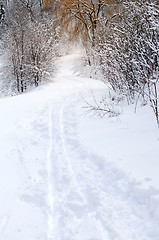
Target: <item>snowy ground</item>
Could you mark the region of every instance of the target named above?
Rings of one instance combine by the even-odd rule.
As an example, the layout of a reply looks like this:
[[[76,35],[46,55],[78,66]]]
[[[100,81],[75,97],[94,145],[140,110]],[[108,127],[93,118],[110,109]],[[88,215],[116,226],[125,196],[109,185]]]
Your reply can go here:
[[[158,132],[152,112],[147,107],[139,109],[135,116],[132,109],[125,106],[123,112],[118,118],[104,119],[92,118],[85,114],[83,107],[85,103],[84,99],[91,102],[92,96],[92,90],[97,97],[107,90],[101,82],[80,77],[72,68],[80,55],[69,55],[62,58],[58,63],[58,71],[55,79],[49,84],[29,93],[14,97],[0,100],[0,147],[0,240],[7,240],[137,240],[159,240],[159,177],[158,173],[159,165],[159,149]]]

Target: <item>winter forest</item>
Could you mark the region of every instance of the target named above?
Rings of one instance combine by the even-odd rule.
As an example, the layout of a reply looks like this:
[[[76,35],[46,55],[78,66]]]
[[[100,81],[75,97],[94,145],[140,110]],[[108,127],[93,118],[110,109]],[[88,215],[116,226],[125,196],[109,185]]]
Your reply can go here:
[[[0,179],[0,240],[159,240],[159,84],[159,0],[0,0]]]
[[[108,1],[104,0],[86,1],[74,1],[70,0],[66,1],[36,0],[5,0],[1,2],[0,19],[1,33],[1,52],[5,51],[5,56],[7,63],[3,70],[5,76],[1,85],[1,92],[6,95],[18,92],[23,92],[29,89],[33,86],[37,87],[42,82],[46,81],[48,75],[53,74],[54,70],[54,61],[59,57],[61,46],[65,46],[64,52],[73,44],[79,44],[85,49],[86,55],[83,63],[83,67],[86,65],[90,66],[89,77],[98,78],[105,82],[109,83],[112,89],[119,94],[120,98],[127,98],[128,104],[139,98],[145,104],[150,104],[153,109],[158,125],[159,123],[158,83],[159,73],[159,6],[158,1],[141,0],[137,1]]]

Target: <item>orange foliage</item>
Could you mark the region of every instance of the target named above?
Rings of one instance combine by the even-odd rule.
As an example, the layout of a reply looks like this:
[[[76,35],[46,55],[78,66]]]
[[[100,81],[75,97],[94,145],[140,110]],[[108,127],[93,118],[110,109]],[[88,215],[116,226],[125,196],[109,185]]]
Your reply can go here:
[[[53,13],[56,18],[54,22],[56,26],[60,25],[61,31],[65,31],[69,35],[69,39],[75,37],[81,33],[84,37],[93,41],[96,27],[99,23],[100,14],[102,13],[111,15],[114,11],[115,10],[115,6],[117,6],[118,1],[116,0],[57,0],[59,1],[53,0],[45,0],[45,9],[48,10],[48,8],[52,7],[54,12],[55,13]],[[107,6],[106,9],[103,7]]]

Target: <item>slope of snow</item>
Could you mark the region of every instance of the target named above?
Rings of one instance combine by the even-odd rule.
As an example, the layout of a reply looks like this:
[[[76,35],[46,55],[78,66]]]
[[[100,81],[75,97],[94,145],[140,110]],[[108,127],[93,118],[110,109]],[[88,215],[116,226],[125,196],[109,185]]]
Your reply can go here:
[[[83,99],[90,99],[92,91],[102,94],[105,90],[105,86],[100,82],[80,77],[74,71],[74,65],[80,55],[69,55],[59,59],[57,76],[49,85],[40,87],[36,90],[26,94],[0,100],[0,110],[1,114],[0,123],[0,224],[0,240],[33,240],[37,239],[44,240],[145,240],[159,240],[159,209],[158,190],[154,188],[145,189],[126,172],[130,171],[134,178],[141,177],[153,180],[151,185],[157,186],[158,180],[155,170],[159,165],[156,158],[159,156],[157,134],[154,122],[145,121],[144,127],[139,119],[145,117],[149,110],[145,110],[134,117],[128,108],[125,115],[120,115],[120,120],[114,119],[94,119],[84,115],[82,107],[85,103]],[[141,167],[146,169],[144,174],[140,176]],[[148,163],[150,155],[153,164]],[[137,146],[141,143],[141,149]]]

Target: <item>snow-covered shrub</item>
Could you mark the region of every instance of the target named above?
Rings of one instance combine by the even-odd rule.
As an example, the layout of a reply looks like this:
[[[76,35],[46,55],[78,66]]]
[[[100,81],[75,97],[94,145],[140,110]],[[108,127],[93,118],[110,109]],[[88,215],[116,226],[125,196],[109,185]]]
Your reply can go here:
[[[119,90],[130,96],[134,97],[134,93],[143,87],[144,84],[146,84],[151,75],[156,75],[157,78],[159,63],[158,64],[159,55],[158,49],[159,45],[158,38],[159,40],[159,28],[157,22],[159,19],[159,10],[157,4],[152,4],[147,1],[142,4],[140,4],[144,1],[132,2],[126,2],[123,6],[121,13],[117,15],[113,18],[108,21],[102,32],[102,37],[98,33],[97,38],[96,53],[99,59],[100,59],[99,63],[102,71],[105,78],[112,86],[114,90]]]
[[[97,96],[97,98],[92,91],[92,101],[85,101],[86,105],[83,108],[87,111],[85,112],[93,115],[96,115],[101,118],[105,117],[106,116],[110,118],[111,117],[116,117],[120,115],[122,111],[122,110],[119,103],[123,100],[123,99],[116,94],[115,95],[113,91],[107,91],[107,93],[103,96],[101,97]]]

